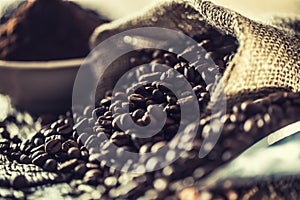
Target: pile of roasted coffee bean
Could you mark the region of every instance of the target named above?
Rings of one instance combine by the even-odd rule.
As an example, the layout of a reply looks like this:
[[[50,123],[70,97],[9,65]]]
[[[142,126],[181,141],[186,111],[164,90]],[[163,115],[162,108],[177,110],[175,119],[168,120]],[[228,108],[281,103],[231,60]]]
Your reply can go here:
[[[18,177],[7,181],[0,179],[1,185],[19,188],[48,182],[52,183],[77,179],[77,188],[84,184],[93,185],[98,192],[98,197],[113,199],[121,198],[136,199],[182,199],[183,193],[194,186],[212,171],[221,165],[231,160],[255,142],[275,130],[299,119],[299,112],[300,94],[278,91],[266,95],[262,98],[238,102],[232,107],[227,107],[227,112],[214,116],[202,114],[200,120],[194,125],[199,126],[197,134],[187,128],[175,147],[171,147],[164,155],[147,159],[141,155],[140,160],[130,160],[124,152],[134,152],[140,155],[157,152],[168,144],[177,134],[179,121],[182,119],[179,102],[194,103],[190,101],[191,92],[195,93],[200,109],[204,109],[210,100],[210,92],[213,86],[205,84],[209,78],[217,81],[217,77],[209,77],[209,70],[217,70],[221,75],[237,48],[236,40],[229,36],[216,33],[198,36],[199,44],[208,51],[207,55],[198,55],[191,47],[178,56],[171,52],[156,50],[144,50],[140,52],[145,56],[139,59],[135,57],[131,59],[132,65],[144,64],[140,62],[151,62],[151,67],[144,67],[129,76],[142,83],[144,77],[167,82],[174,74],[170,71],[159,73],[156,63],[166,64],[179,72],[192,86],[192,91],[182,91],[179,97],[158,81],[153,81],[135,89],[130,84],[113,93],[108,91],[106,96],[94,106],[88,106],[71,114],[67,114],[54,122],[44,126],[34,134],[24,139],[7,140],[1,143],[1,152],[10,162],[17,162]],[[162,129],[155,136],[148,138],[140,138],[135,135],[133,130],[123,130],[119,128],[118,124],[125,126],[130,119],[140,126],[146,126],[151,123],[155,122],[155,116],[162,115],[161,110],[157,109],[152,105],[159,105],[167,115],[167,119]],[[205,138],[216,133],[217,127],[224,124],[221,135],[213,149],[203,159],[199,158],[199,151],[203,145],[214,146],[210,143],[204,144]],[[197,72],[197,68],[201,67],[206,68],[205,61],[209,57],[213,58],[217,66],[204,70],[202,75]],[[34,175],[41,170],[47,174],[39,176],[47,178],[42,180],[34,176],[27,175],[26,166],[33,166]],[[195,59],[189,63],[183,58],[185,54],[192,54]],[[135,174],[125,172],[132,168],[139,168],[141,173]],[[161,167],[163,163],[179,156],[177,160],[168,165]],[[234,199],[226,195],[219,199]],[[125,162],[123,166],[118,165],[119,161]],[[177,155],[179,149],[185,152]],[[195,195],[199,192],[198,188],[194,190]],[[128,107],[130,112],[125,112]],[[14,168],[12,164],[6,164]],[[8,174],[12,169],[8,168]],[[127,95],[130,90],[131,94]]]

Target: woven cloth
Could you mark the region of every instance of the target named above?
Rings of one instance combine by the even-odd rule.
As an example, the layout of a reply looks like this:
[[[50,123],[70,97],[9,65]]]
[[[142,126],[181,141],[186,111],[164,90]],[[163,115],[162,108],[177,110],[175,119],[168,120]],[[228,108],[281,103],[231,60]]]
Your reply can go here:
[[[91,46],[92,48],[108,37],[123,31],[138,27],[155,26],[168,28],[178,30],[190,35],[204,33],[212,27],[222,32],[233,35],[238,41],[239,47],[237,52],[224,73],[223,83],[226,87],[221,89],[227,95],[229,102],[231,98],[238,102],[240,99],[261,96],[268,92],[280,89],[289,90],[296,92],[300,90],[300,76],[299,72],[300,68],[300,61],[299,56],[300,48],[299,36],[300,18],[296,16],[294,17],[276,17],[271,20],[269,24],[257,22],[243,16],[229,9],[218,6],[206,1],[167,1],[145,10],[138,14],[117,20],[112,23],[97,28],[91,39]],[[131,65],[123,65],[121,70],[117,67],[108,69],[110,76],[105,75],[106,80],[110,80],[111,76],[116,76]],[[103,84],[102,81],[97,93],[102,97],[105,89],[113,87],[113,81],[109,81]]]

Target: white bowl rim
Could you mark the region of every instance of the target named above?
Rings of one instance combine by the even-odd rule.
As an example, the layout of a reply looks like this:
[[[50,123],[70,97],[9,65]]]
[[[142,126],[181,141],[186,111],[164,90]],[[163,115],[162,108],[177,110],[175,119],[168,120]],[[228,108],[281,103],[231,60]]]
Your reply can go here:
[[[43,70],[43,69],[47,70],[51,69],[66,68],[77,68],[84,62],[85,58],[80,58],[76,59],[69,59],[61,60],[41,61],[12,61],[0,60],[0,69],[18,69],[22,70],[35,69]]]

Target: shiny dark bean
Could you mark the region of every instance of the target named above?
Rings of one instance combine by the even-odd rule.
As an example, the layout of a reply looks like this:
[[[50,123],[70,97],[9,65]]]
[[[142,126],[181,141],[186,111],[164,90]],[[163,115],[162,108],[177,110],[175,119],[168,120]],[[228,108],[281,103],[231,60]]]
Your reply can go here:
[[[50,154],[54,154],[60,151],[62,146],[62,145],[61,141],[57,139],[52,139],[54,140],[51,140],[45,144],[45,152],[46,152]]]

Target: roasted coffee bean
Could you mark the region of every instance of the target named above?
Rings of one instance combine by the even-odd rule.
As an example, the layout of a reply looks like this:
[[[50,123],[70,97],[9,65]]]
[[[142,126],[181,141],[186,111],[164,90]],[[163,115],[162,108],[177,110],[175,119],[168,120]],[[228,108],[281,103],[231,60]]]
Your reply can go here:
[[[54,129],[48,129],[44,131],[43,134],[45,137],[48,137],[57,133],[56,132]]]
[[[70,149],[69,147],[68,154],[69,158],[79,158],[81,153],[80,154],[80,150],[76,147],[71,147]]]
[[[110,127],[112,126],[112,122],[113,118],[110,116],[106,116],[102,115],[104,116],[100,116],[98,119],[99,126],[100,125],[104,127]]]
[[[150,150],[152,153],[155,153],[159,151],[159,149],[164,148],[162,147],[166,146],[166,142],[162,141],[163,142],[158,142],[153,145]]]
[[[41,138],[35,138],[33,142],[35,146],[39,146],[43,144],[44,142],[45,141]]]
[[[56,160],[52,159],[48,159],[45,163],[43,167],[43,169],[47,170],[48,171],[55,172],[57,169],[57,165],[58,165]]]
[[[31,161],[30,157],[24,154],[23,153],[20,157],[20,161],[19,159],[20,163],[27,164],[31,163],[32,159]]]
[[[89,184],[97,184],[99,179],[103,174],[100,170],[96,169],[90,169],[92,170],[88,170],[85,174],[85,177],[84,175],[83,181]]]
[[[67,152],[59,151],[59,152],[55,154],[55,159],[59,162],[64,162],[68,160],[68,156]]]
[[[44,154],[41,154],[35,157],[32,161],[32,163],[38,166],[42,166],[44,165],[46,161],[49,157],[47,153],[42,153]]]
[[[58,134],[60,134],[64,136],[71,134],[73,131],[72,125],[71,127],[69,124],[64,124],[66,125],[59,126],[57,129]]]
[[[100,102],[100,105],[102,105],[106,107],[108,107],[111,103],[111,99],[112,98],[108,97],[104,99],[103,98]]]
[[[61,141],[57,139],[55,139],[48,141],[45,145],[45,152],[49,153],[50,154],[54,154],[60,151],[62,146],[62,142]]]
[[[134,120],[138,120],[138,119],[142,118],[145,113],[145,110],[141,109],[139,109],[135,110],[132,114],[132,116]]]
[[[114,143],[115,144],[120,147],[121,146],[128,144],[130,144],[130,135],[129,135],[124,132],[116,132],[118,131],[114,132],[110,139],[110,141]]]
[[[89,157],[89,152],[86,150],[82,150],[80,151],[81,155],[80,153],[81,157],[81,159],[85,161],[87,161]]]
[[[145,99],[142,95],[138,94],[133,94],[129,96],[129,101],[136,105],[137,107],[144,108],[145,106]]]
[[[170,66],[174,66],[178,61],[175,55],[171,53],[165,53],[163,56],[166,61],[166,65],[167,64]]]
[[[106,187],[112,187],[116,186],[116,185],[118,182],[116,177],[110,176],[112,177],[108,177],[104,179],[104,183]]]
[[[74,140],[70,139],[69,139],[63,143],[62,144],[62,150],[66,152],[68,152],[68,150],[72,147],[78,147],[78,145]]]
[[[17,175],[14,175],[11,180],[11,183],[10,183],[12,187],[18,189],[22,188],[27,187],[28,183],[28,182],[25,176],[21,174]]]
[[[157,89],[155,89],[154,91],[153,89],[152,96],[153,100],[155,100],[155,102],[160,103],[166,102],[165,101],[165,97],[162,91],[161,91]]]
[[[32,148],[30,152],[33,153],[37,151],[43,151],[44,149],[44,144],[40,144],[42,145],[37,146],[33,148]]]
[[[60,119],[50,125],[50,128],[54,130],[55,130],[59,127],[65,124],[64,123],[63,121],[65,120],[61,119]]]
[[[45,150],[38,150],[40,151],[36,151],[30,155],[31,159],[34,159],[38,156],[46,152],[43,151]]]
[[[78,165],[77,165],[74,170],[75,174],[81,176],[82,176],[86,173],[87,169],[86,165],[83,163]]]
[[[77,159],[73,159],[69,160],[63,163],[59,166],[59,170],[63,172],[69,173],[73,170],[76,165],[77,165],[78,161]]]

